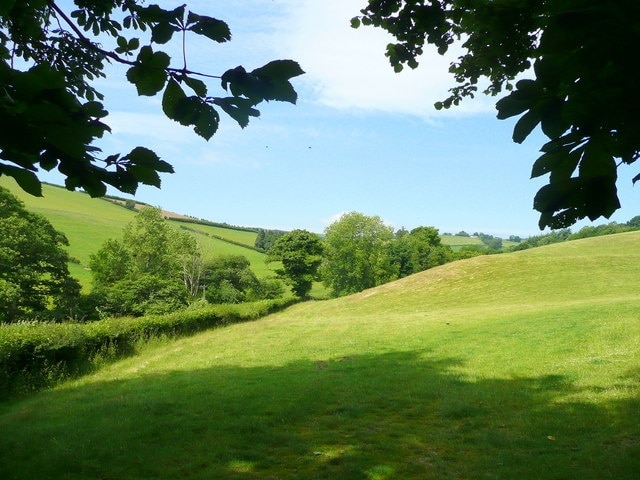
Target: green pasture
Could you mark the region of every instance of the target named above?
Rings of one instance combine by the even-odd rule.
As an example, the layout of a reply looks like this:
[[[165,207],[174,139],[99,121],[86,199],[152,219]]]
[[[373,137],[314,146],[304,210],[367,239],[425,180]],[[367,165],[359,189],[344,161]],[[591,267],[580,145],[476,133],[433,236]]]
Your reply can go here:
[[[96,252],[107,239],[118,236],[124,226],[134,218],[134,212],[118,206],[102,199],[92,198],[88,194],[77,192],[71,192],[61,187],[43,184],[43,197],[35,197],[21,190],[14,181],[4,175],[0,179],[0,185],[8,189],[24,203],[26,208],[46,217],[56,229],[64,233],[69,241],[68,251],[72,257],[80,261],[80,265],[72,262],[69,266],[71,274],[80,281],[85,288],[90,288],[91,282],[91,276],[88,266],[90,255]]]
[[[240,255],[244,256],[250,261],[252,270],[260,278],[270,277],[274,275],[275,264],[266,264],[266,255],[253,249],[240,246],[236,244],[225,241],[210,235],[205,226],[187,223],[170,221],[173,226],[185,229],[195,236],[202,249],[204,258],[209,258],[219,255]],[[228,232],[238,232],[230,230]],[[204,227],[202,228],[193,228],[195,227]]]
[[[71,256],[81,262],[69,264],[71,274],[80,281],[84,288],[91,289],[91,276],[88,266],[90,255],[96,252],[108,238],[121,238],[122,228],[132,220],[136,213],[112,202],[101,199],[92,198],[88,195],[80,192],[71,192],[62,187],[50,185],[43,185],[43,197],[35,197],[25,192],[10,178],[3,175],[0,179],[0,186],[7,188],[25,203],[27,209],[41,214],[49,220],[54,227],[66,235],[70,244],[68,250]],[[200,235],[196,234],[206,257],[224,254],[244,255],[248,258],[256,275],[261,278],[273,275],[272,269],[265,262],[265,255],[251,249],[220,240],[209,235]],[[238,238],[243,238],[248,241],[250,234],[255,239],[255,233],[229,229],[217,228],[214,235],[243,243]],[[197,231],[199,225],[177,222],[171,222],[176,227],[184,226]],[[240,233],[249,235],[239,236]]]
[[[252,248],[254,247],[257,234],[256,232],[247,231],[208,225],[194,223],[176,222],[172,222],[176,224],[181,224],[192,230],[200,231],[215,237],[220,237],[227,240],[245,245]]]
[[[471,237],[452,235],[440,235],[441,240],[442,244],[448,245],[455,251],[459,250],[461,247],[470,246],[482,246],[485,244],[477,237]],[[518,243],[503,239],[503,248],[507,248],[517,244]]]
[[[445,265],[346,298],[302,303],[258,321],[225,327],[176,341],[156,340],[136,355],[105,367],[97,373],[0,407],[0,479],[105,479],[401,479],[639,479],[640,470],[640,233],[630,233],[564,243],[513,253],[475,258]]]
[[[462,247],[461,246],[479,245],[483,245],[482,241],[476,237],[470,237],[451,235],[440,235],[441,241],[445,245]]]

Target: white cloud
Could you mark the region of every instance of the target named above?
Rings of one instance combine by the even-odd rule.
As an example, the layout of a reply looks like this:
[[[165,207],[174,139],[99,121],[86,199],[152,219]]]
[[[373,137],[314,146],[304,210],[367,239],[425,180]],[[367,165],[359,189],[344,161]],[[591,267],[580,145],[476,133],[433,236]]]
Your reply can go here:
[[[380,29],[370,27],[350,28],[350,20],[367,3],[362,0],[281,0],[286,12],[286,19],[276,25],[274,45],[279,45],[277,54],[286,55],[299,61],[307,74],[300,80],[313,90],[319,103],[335,108],[365,110],[374,110],[415,115],[430,118],[440,115],[459,115],[493,111],[493,102],[485,98],[465,102],[460,106],[450,111],[436,112],[432,104],[447,97],[447,91],[455,83],[447,70],[453,56],[443,58],[434,51],[425,53],[417,70],[406,69],[399,74],[394,73],[384,54],[386,46],[393,38]]]

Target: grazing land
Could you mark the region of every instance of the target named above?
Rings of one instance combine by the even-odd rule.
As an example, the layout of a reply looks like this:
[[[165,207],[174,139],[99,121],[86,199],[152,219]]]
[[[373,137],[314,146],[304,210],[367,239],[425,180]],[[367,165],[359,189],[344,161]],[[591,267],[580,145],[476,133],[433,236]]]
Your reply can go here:
[[[129,210],[113,202],[98,198],[92,198],[87,194],[79,192],[71,192],[62,187],[47,184],[43,185],[43,197],[35,197],[25,192],[10,178],[3,175],[0,179],[0,186],[7,188],[25,204],[26,208],[46,217],[56,229],[64,233],[69,241],[69,254],[80,263],[69,263],[70,273],[80,281],[84,288],[89,289],[91,285],[91,276],[88,266],[90,255],[96,252],[108,238],[119,238],[125,225],[132,221],[136,211]],[[168,220],[176,227],[187,227],[192,233],[201,232],[197,236],[206,257],[227,254],[242,255],[248,258],[256,275],[261,278],[273,275],[273,270],[265,262],[265,255],[250,248],[255,240],[256,233]]]
[[[640,233],[634,232],[563,243],[514,253],[482,257],[451,263],[351,296],[333,300],[302,303],[261,320],[217,329],[176,341],[158,340],[144,347],[137,355],[107,366],[96,373],[0,407],[0,479],[106,479],[399,479],[638,479],[640,472],[640,256]]]

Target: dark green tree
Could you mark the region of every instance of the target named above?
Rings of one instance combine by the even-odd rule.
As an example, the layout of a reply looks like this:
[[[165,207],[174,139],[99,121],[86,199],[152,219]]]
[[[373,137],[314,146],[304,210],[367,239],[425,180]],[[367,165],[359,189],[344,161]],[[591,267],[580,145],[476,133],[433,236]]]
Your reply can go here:
[[[276,272],[291,285],[293,293],[300,298],[307,299],[313,285],[313,281],[318,278],[318,270],[322,262],[323,246],[319,236],[305,230],[296,229],[278,238],[268,252],[267,261],[280,261],[283,267]]]
[[[503,244],[503,240],[498,237],[480,232],[473,236],[477,236],[482,242],[485,245],[491,250],[497,251],[502,249]]]
[[[395,71],[401,71],[405,65],[415,69],[426,44],[433,45],[441,55],[446,53],[453,44],[460,45],[464,52],[449,68],[457,85],[450,90],[451,95],[434,106],[439,109],[457,105],[466,97],[473,97],[486,80],[485,94],[496,95],[506,93],[496,104],[499,119],[520,116],[513,130],[513,140],[521,144],[538,125],[549,139],[541,148],[542,154],[533,164],[532,177],[548,176],[548,184],[540,189],[534,200],[534,208],[540,212],[539,227],[564,228],[587,216],[592,221],[601,216],[608,217],[621,206],[617,196],[617,168],[634,163],[640,155],[640,90],[637,86],[637,47],[640,43],[640,2],[632,0],[370,0],[360,16],[352,19],[352,26],[373,25],[387,30],[397,40],[387,46],[386,54]],[[531,78],[514,81],[523,75]]]
[[[358,292],[368,288],[376,286],[397,278],[398,274],[398,266],[394,265],[389,254],[389,250],[394,238],[392,228],[385,225],[381,218],[377,216],[369,216],[356,212],[352,212],[343,215],[340,219],[326,228],[324,245],[325,249],[324,261],[321,267],[321,276],[326,286],[330,287],[334,296],[340,296]]]
[[[260,282],[251,269],[249,260],[245,257],[241,255],[220,255],[204,262],[204,268],[202,282],[205,293],[205,297],[208,302],[217,304],[222,303],[241,303],[251,298],[251,295],[258,291],[260,287]]]
[[[144,206],[124,229],[122,239],[110,239],[91,257],[90,266],[94,283],[94,290],[98,298],[98,306],[105,314],[120,315],[141,315],[147,313],[161,313],[171,311],[184,306],[199,293],[202,270],[201,255],[195,238],[186,231],[172,227],[164,218],[159,208]]]
[[[422,226],[411,230],[409,237],[412,249],[411,262],[413,269],[412,273],[416,273],[445,263],[451,259],[451,249],[446,245],[442,245],[438,229],[426,226]]]
[[[392,262],[398,265],[399,272],[398,274],[400,278],[443,264],[451,260],[452,254],[450,247],[442,244],[437,228],[421,226],[414,229],[409,232],[403,230],[396,232],[396,239],[392,244],[390,248]]]
[[[633,228],[638,229],[640,228],[640,215],[636,216],[635,216],[628,221],[627,224],[628,225]]]
[[[287,233],[287,232],[279,230],[263,229],[259,229],[256,238],[254,245],[255,248],[263,252],[268,252],[275,242],[279,238]]]
[[[80,287],[77,281],[70,276],[67,264],[69,258],[64,246],[68,245],[67,238],[53,227],[43,216],[27,211],[19,200],[7,190],[0,186],[0,322],[11,322],[18,319],[30,318],[35,314],[46,313],[50,306],[61,307],[72,305],[79,295]]]
[[[303,73],[298,64],[290,60],[276,60],[250,71],[239,65],[220,74],[191,71],[185,54],[174,60],[162,48],[172,40],[182,43],[182,51],[186,52],[187,36],[199,35],[219,44],[231,40],[230,27],[221,20],[189,11],[185,5],[169,10],[138,0],[113,0],[61,2],[53,0],[3,0],[0,4],[0,175],[11,175],[25,191],[41,196],[41,185],[35,172],[56,169],[66,177],[65,184],[68,189],[82,188],[93,196],[105,195],[107,184],[127,193],[134,193],[139,183],[160,186],[159,172],[173,172],[173,167],[146,147],[137,147],[127,154],[103,154],[94,142],[110,131],[103,96],[91,83],[95,78],[104,77],[107,64],[115,62],[128,66],[126,77],[140,96],[152,96],[162,93],[162,109],[167,117],[183,125],[192,127],[196,134],[208,140],[217,132],[222,110],[243,128],[260,113],[255,107],[263,101],[275,100],[296,103],[297,95],[289,80]],[[219,92],[211,92],[211,79],[220,82]]]

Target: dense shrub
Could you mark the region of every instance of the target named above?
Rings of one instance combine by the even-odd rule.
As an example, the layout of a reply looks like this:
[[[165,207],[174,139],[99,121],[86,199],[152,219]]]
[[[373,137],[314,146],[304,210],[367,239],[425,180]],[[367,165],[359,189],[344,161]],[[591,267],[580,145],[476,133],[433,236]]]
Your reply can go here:
[[[44,323],[40,322],[20,323],[0,326],[0,400],[50,386],[63,379],[87,372],[103,361],[117,358],[133,353],[137,346],[152,338],[184,336],[213,327],[244,321],[253,320],[282,309],[294,303],[294,298],[276,299],[234,305],[197,306],[168,315],[131,318],[112,318],[85,324],[73,323]]]

